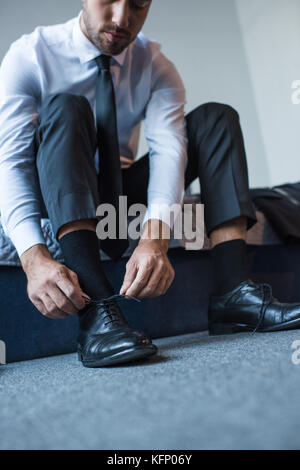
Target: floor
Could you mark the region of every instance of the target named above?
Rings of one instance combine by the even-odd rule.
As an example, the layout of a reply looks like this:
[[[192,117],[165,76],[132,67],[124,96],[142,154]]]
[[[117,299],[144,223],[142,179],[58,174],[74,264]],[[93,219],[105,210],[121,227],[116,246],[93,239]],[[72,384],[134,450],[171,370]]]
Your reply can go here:
[[[300,366],[292,363],[292,343],[300,338],[300,331],[270,334],[242,335],[222,337],[208,337],[206,332],[158,340],[159,355],[149,361],[137,365],[94,370],[82,368],[75,355],[62,356],[0,366],[0,449],[103,449],[107,450],[154,449],[300,449],[300,436],[299,432],[300,412],[299,392],[300,386]]]

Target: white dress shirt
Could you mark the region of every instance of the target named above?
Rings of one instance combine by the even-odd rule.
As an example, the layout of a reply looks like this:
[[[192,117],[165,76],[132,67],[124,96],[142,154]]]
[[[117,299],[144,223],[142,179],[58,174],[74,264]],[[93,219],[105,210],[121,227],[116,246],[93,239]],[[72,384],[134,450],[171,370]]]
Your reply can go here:
[[[64,92],[84,95],[88,100],[95,114],[96,83],[98,71],[95,59],[101,53],[82,32],[80,24],[81,10],[79,15],[63,24],[37,28],[30,34],[24,35],[11,45],[0,66],[0,203],[1,221],[6,234],[10,237],[20,256],[35,244],[45,244],[41,228],[41,221],[37,174],[35,165],[34,140],[36,116],[44,99],[51,93]],[[148,206],[143,225],[150,217],[150,205],[159,205],[159,209],[151,213],[151,217],[168,222],[168,207],[175,203],[182,204],[184,193],[184,174],[187,162],[187,141],[184,117],[184,108],[186,101],[184,85],[173,63],[168,60],[161,51],[161,43],[147,38],[141,31],[132,44],[111,60],[111,70],[115,89],[121,164],[124,169],[136,159],[141,123],[145,119],[145,135],[149,148],[150,176],[148,188]],[[97,169],[99,164],[98,150],[95,157]]]

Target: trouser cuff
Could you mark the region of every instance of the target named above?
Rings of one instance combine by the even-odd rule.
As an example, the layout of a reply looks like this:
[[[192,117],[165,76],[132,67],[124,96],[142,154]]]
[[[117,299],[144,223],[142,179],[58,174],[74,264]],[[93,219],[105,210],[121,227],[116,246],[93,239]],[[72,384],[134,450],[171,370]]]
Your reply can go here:
[[[58,232],[61,227],[66,224],[74,221],[88,219],[96,219],[96,213],[98,202],[94,198],[92,192],[81,193],[75,192],[77,193],[69,193],[60,197],[58,201],[52,202],[48,202],[48,213],[55,237],[57,238]]]

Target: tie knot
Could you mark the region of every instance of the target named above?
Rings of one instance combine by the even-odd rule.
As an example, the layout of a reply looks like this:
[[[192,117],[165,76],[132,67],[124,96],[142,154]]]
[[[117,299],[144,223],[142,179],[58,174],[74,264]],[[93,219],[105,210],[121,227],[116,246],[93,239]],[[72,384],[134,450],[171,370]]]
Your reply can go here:
[[[109,56],[102,54],[95,59],[98,67],[99,71],[102,70],[110,70],[110,62],[111,56]]]

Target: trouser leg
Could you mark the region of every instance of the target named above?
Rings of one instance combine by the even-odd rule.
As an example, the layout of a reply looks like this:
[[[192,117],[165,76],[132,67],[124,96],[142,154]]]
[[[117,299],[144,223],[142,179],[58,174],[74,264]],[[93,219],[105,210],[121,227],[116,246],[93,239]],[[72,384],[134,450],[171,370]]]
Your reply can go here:
[[[85,219],[94,219],[96,215],[96,209],[99,204],[97,181],[97,172],[95,167],[94,158],[97,146],[97,139],[93,113],[88,101],[85,97],[66,93],[51,94],[44,100],[37,118],[36,142],[37,146],[36,155],[36,162],[43,201],[56,238],[60,227],[70,222]]]
[[[186,185],[188,185],[199,175],[201,186],[201,198],[204,205],[205,222],[208,235],[217,227],[222,226],[221,238],[211,251],[213,266],[213,291],[215,295],[222,295],[233,290],[237,286],[247,279],[249,275],[246,246],[242,225],[238,225],[239,230],[226,232],[224,223],[241,217],[246,218],[248,229],[256,222],[255,212],[250,196],[249,189],[247,164],[242,133],[237,112],[229,106],[215,103],[208,103],[193,110],[187,117],[187,130],[189,146],[188,151],[189,159],[186,174]]]
[[[244,143],[238,113],[229,106],[217,103],[207,103],[196,108],[186,116],[186,123],[188,142],[188,163],[185,176],[185,183],[186,187],[199,176],[201,187],[201,200],[204,204],[205,222],[208,235],[215,228],[225,222],[241,216],[247,217],[247,229],[256,223],[255,211],[249,193],[248,173]]]

